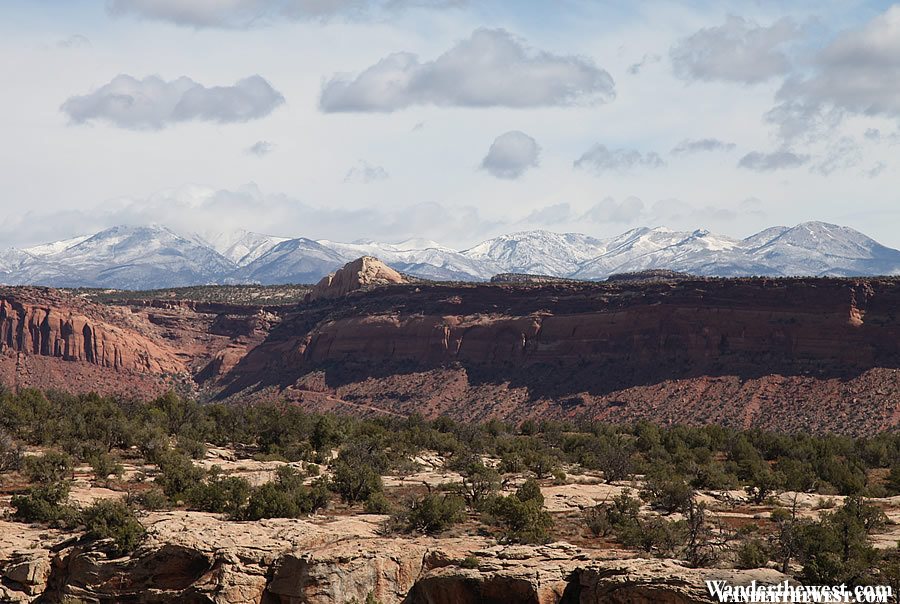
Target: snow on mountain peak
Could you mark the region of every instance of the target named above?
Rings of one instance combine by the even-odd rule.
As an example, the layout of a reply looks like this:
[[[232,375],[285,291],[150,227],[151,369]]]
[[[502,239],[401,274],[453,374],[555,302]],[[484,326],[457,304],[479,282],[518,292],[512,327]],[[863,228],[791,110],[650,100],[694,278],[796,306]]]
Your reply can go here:
[[[0,283],[131,288],[142,289],[206,283],[311,283],[360,256],[376,256],[397,271],[434,280],[485,280],[502,271],[585,279],[603,279],[612,274],[650,269],[668,269],[685,273],[715,276],[768,275],[900,275],[900,251],[889,248],[850,228],[821,222],[807,222],[791,227],[771,227],[739,241],[704,229],[682,232],[663,227],[639,227],[605,240],[582,234],[535,230],[504,234],[458,252],[428,239],[414,238],[396,243],[381,243],[368,240],[349,243],[301,238],[289,239],[245,231],[184,236],[162,225],[114,227],[91,235],[0,253]]]

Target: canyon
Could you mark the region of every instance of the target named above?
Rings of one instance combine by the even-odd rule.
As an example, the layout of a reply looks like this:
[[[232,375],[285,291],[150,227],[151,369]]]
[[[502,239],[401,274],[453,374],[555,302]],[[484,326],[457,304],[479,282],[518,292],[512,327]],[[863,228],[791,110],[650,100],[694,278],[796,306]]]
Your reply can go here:
[[[39,288],[6,288],[0,291],[0,375],[5,386],[94,390],[134,396],[152,396],[172,387],[206,400],[251,401],[279,397],[313,410],[369,414],[447,415],[461,420],[594,419],[617,422],[710,423],[777,430],[833,431],[857,435],[895,427],[900,419],[900,280],[889,278],[759,278],[721,279],[682,277],[602,283],[563,282],[470,284],[404,283],[392,269],[366,265],[364,273],[391,277],[370,283],[339,276],[333,279],[336,292],[324,281],[304,303],[273,306],[123,298],[102,305],[83,295]]]

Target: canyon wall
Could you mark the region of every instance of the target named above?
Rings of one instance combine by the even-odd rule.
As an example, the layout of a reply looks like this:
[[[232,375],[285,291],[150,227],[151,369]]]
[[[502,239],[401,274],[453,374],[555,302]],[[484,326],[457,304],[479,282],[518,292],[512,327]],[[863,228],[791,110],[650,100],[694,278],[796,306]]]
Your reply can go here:
[[[586,417],[613,421],[716,422],[742,427],[863,432],[895,426],[900,418],[898,368],[900,364],[900,282],[890,279],[773,279],[703,280],[650,283],[426,286],[393,286],[299,309],[269,334],[267,340],[233,369],[225,394],[248,393],[254,386],[276,386],[310,408],[357,412],[447,414],[464,420]]]
[[[735,427],[863,434],[900,425],[900,279],[682,279],[652,282],[471,284],[374,284],[286,307],[244,307],[164,301],[99,306],[71,294],[37,288],[7,288],[0,290],[0,379],[4,385],[109,392],[131,396],[151,396],[174,386],[189,388],[205,399],[245,402],[266,398],[286,398],[312,410],[370,414],[449,415],[459,420],[588,419],[628,422],[644,419],[660,423],[719,423]]]

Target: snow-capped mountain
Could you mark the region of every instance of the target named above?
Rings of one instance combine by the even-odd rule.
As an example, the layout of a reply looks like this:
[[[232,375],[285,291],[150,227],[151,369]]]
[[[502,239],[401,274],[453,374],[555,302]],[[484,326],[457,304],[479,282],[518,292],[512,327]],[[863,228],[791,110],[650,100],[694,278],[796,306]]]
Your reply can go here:
[[[498,267],[503,272],[567,276],[577,271],[582,263],[603,254],[607,249],[605,241],[580,234],[568,233],[562,234],[540,230],[505,235],[485,241],[461,253],[469,258]]]
[[[84,286],[141,289],[163,283],[167,286],[179,286],[215,282],[233,269],[233,264],[213,249],[181,236],[164,227],[158,226],[134,227],[121,226],[108,229],[71,244],[58,243],[38,246],[38,255],[24,251],[27,257],[22,260],[19,267],[3,279],[12,284],[36,284],[60,287],[77,287]]]
[[[244,266],[255,260],[278,244],[288,240],[289,238],[261,234],[241,229],[233,232],[226,232],[208,233],[196,236],[198,241],[211,247],[232,262],[239,266]]]
[[[900,251],[887,247],[850,228],[818,222],[808,222],[792,227],[773,227],[741,240],[717,235],[704,230],[681,232],[663,228],[638,228],[605,240],[579,234],[531,231],[499,236],[460,252],[430,240],[412,239],[396,243],[361,241],[350,243],[302,238],[288,239],[248,232],[183,236],[163,226],[109,228],[96,234],[22,249],[0,250],[0,283],[141,289],[212,283],[311,283],[361,255],[374,255],[402,272],[433,280],[485,280],[502,271],[594,280],[606,279],[610,274],[660,268],[706,276],[741,276],[745,275],[806,276],[900,275]]]
[[[407,240],[394,244],[389,244],[367,241],[347,244],[325,240],[317,242],[350,259],[354,259],[364,255],[376,256],[397,270],[428,279],[441,280],[455,280],[488,279],[499,271],[499,265],[489,261],[473,258],[429,240],[416,238]]]
[[[233,273],[233,280],[240,282],[254,282],[268,284],[306,283],[315,283],[325,275],[337,269],[349,260],[345,257],[313,240],[301,238],[280,242],[251,262],[241,267]]]

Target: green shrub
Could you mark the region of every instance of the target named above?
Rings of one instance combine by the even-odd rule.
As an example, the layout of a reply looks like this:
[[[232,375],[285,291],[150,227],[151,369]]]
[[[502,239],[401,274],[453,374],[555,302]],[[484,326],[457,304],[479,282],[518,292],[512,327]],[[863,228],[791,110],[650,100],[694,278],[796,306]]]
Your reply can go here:
[[[249,482],[245,479],[238,477],[224,477],[217,471],[213,471],[207,480],[192,487],[185,494],[187,504],[193,509],[206,512],[227,514],[235,518],[241,517],[245,505],[249,497],[251,489]]]
[[[124,473],[124,469],[122,465],[118,463],[109,453],[102,453],[93,457],[90,461],[94,475],[94,479],[98,482],[107,482],[109,476],[113,475],[120,479]]]
[[[521,543],[544,543],[549,540],[549,532],[553,524],[551,515],[542,509],[544,499],[535,480],[528,480],[513,495],[495,498],[490,508],[490,515],[495,523],[499,524],[504,530],[503,538],[507,541]]]
[[[582,512],[582,518],[585,525],[594,537],[605,537],[611,532],[611,527],[607,513],[608,508],[605,505],[600,504],[586,508]]]
[[[766,566],[770,558],[769,549],[766,542],[760,539],[751,539],[742,541],[737,551],[735,564],[737,568],[744,569],[748,569],[761,568]]]
[[[367,514],[389,514],[392,509],[390,502],[382,492],[374,493],[366,500],[364,508]]]
[[[671,471],[658,471],[647,476],[641,496],[649,502],[652,506],[668,513],[672,513],[681,510],[693,497],[693,490],[682,477]]]
[[[17,519],[26,522],[36,522],[49,523],[53,526],[64,528],[71,528],[78,524],[79,516],[77,510],[67,504],[69,492],[69,486],[67,482],[60,481],[55,483],[41,484],[31,487],[26,495],[19,495],[12,497],[11,504],[14,510],[13,516]]]
[[[23,471],[28,480],[33,483],[48,484],[58,483],[72,478],[74,465],[70,456],[64,453],[53,451],[49,451],[41,455],[25,457],[23,464]]]
[[[364,462],[353,464],[348,461],[339,459],[335,464],[331,483],[331,487],[341,498],[345,503],[352,503],[366,501],[375,493],[383,491],[383,484],[382,477],[375,468]]]
[[[0,429],[0,472],[16,470],[20,469],[23,447],[19,444],[4,430]]]
[[[649,553],[664,557],[669,557],[673,555],[678,547],[684,543],[686,530],[686,523],[682,520],[673,521],[659,516],[653,516],[644,520],[640,520],[633,524],[624,526],[616,533],[625,547],[637,547]]]
[[[477,557],[473,556],[468,556],[459,562],[459,567],[467,569],[477,569],[480,565],[480,561]]]
[[[204,470],[194,465],[191,459],[182,453],[174,450],[169,450],[159,456],[158,463],[160,473],[155,479],[156,485],[160,487],[169,498],[175,502],[184,500],[188,491],[200,485],[206,474]]]
[[[441,532],[465,519],[465,501],[460,497],[450,494],[429,493],[424,496],[410,501],[407,508],[396,521],[406,531],[433,535]]]
[[[133,510],[122,501],[114,500],[99,500],[83,511],[82,515],[87,535],[94,539],[112,539],[115,546],[115,553],[122,555],[132,552],[137,546],[145,534],[145,529],[138,520]]]
[[[295,518],[310,514],[325,507],[329,500],[329,493],[325,479],[319,479],[309,486],[304,485],[300,474],[288,466],[284,466],[276,472],[276,480],[262,485],[251,490],[248,503],[243,518],[250,520],[257,520],[265,518]]]
[[[200,460],[205,457],[207,450],[206,445],[202,442],[189,438],[183,437],[179,437],[177,443],[177,448],[193,459]]]
[[[142,509],[150,511],[157,511],[169,508],[169,501],[164,492],[158,488],[153,488],[136,494],[130,498],[136,506]]]

